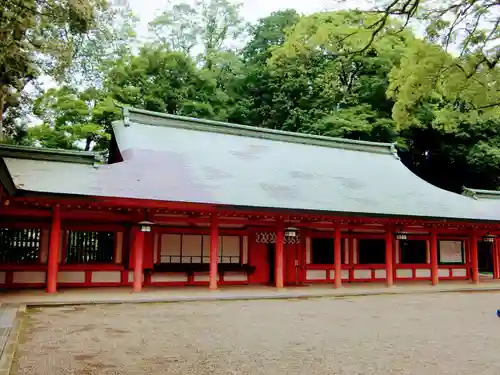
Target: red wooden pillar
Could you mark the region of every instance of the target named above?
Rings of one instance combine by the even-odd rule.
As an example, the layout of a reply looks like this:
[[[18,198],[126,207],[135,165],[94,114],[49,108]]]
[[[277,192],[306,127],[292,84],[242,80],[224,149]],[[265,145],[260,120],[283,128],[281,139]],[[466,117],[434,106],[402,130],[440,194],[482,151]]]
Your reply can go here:
[[[284,244],[285,240],[284,233],[284,225],[282,220],[279,220],[278,223],[276,233],[275,259],[275,276],[276,288],[284,288],[284,276],[283,271],[284,271],[283,267],[284,263]]]
[[[340,288],[342,285],[342,279],[341,256],[341,231],[339,226],[338,225],[335,227],[334,242],[334,258],[335,280],[335,288]]]
[[[61,237],[60,209],[57,205],[56,205],[53,209],[52,221],[50,233],[50,241],[48,259],[47,282],[47,293],[57,293],[57,282],[59,262],[60,241]]]
[[[430,243],[431,267],[431,275],[432,285],[437,285],[439,280],[438,267],[438,253],[437,234],[435,230],[432,230],[431,233]]]
[[[393,262],[393,236],[391,228],[387,228],[385,241],[386,251],[385,255],[386,261],[386,283],[387,287],[389,287],[393,286],[394,281]]]
[[[136,292],[142,292],[143,276],[143,270],[144,248],[144,239],[145,233],[140,230],[135,233],[134,249],[135,261],[134,268],[133,291]]]
[[[217,290],[218,261],[219,241],[219,236],[218,219],[216,215],[211,216],[211,223],[210,246],[210,261],[209,284],[209,290]]]
[[[471,236],[471,243],[470,247],[471,251],[471,270],[472,282],[476,284],[480,283],[479,282],[478,263],[478,240],[476,232],[474,231]]]
[[[491,244],[492,248],[491,251],[493,258],[493,278],[494,280],[498,279],[499,275],[498,264],[498,242],[496,238],[495,238],[494,242]]]

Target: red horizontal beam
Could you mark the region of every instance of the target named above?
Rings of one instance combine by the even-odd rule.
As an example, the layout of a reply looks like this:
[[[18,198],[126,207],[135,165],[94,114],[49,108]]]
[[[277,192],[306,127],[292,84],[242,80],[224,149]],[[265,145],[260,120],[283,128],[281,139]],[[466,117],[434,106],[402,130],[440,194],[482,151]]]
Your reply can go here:
[[[72,207],[85,206],[99,209],[111,207],[132,209],[139,213],[146,209],[153,210],[165,210],[169,212],[182,211],[208,215],[215,213],[220,216],[248,217],[257,224],[247,224],[250,225],[263,225],[257,218],[261,217],[268,218],[283,218],[287,220],[307,221],[311,224],[317,221],[328,221],[333,224],[338,223],[344,228],[355,227],[372,223],[381,224],[386,226],[403,227],[424,224],[430,228],[416,229],[410,230],[426,232],[432,227],[439,229],[453,226],[462,229],[471,229],[475,228],[486,231],[495,231],[500,233],[500,223],[495,223],[459,220],[431,220],[421,219],[360,216],[334,215],[305,213],[297,211],[277,212],[273,210],[234,210],[221,208],[217,209],[217,205],[211,204],[176,202],[169,202],[141,199],[92,197],[76,198],[62,198],[58,197],[42,198],[21,197],[12,199],[13,202],[24,202],[49,206],[57,205]],[[330,223],[314,223],[316,227],[330,226]]]

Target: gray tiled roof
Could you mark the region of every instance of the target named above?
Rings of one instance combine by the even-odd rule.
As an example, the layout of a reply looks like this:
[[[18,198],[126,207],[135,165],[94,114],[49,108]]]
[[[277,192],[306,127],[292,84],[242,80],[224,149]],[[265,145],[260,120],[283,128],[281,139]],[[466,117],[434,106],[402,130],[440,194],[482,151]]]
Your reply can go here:
[[[500,220],[500,213],[471,198],[440,189],[422,180],[405,167],[396,156],[392,145],[296,134],[160,114],[132,109],[127,109],[123,120],[112,125],[124,162],[96,167],[86,164],[6,158],[6,163],[16,184],[23,189],[42,192],[151,199],[186,202],[205,203],[247,207],[306,210],[342,213],[459,219]]]

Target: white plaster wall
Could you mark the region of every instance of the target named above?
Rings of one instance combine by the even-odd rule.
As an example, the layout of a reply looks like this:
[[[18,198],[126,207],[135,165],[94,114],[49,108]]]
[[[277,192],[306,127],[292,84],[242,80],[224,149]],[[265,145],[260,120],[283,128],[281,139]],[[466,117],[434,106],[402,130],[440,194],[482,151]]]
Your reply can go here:
[[[375,272],[375,278],[378,279],[386,279],[386,276],[387,274],[385,269],[376,269]]]
[[[6,272],[1,271],[0,274],[0,284],[5,284],[6,282]]]
[[[352,244],[353,242],[353,264],[357,264],[358,262],[358,258],[357,253],[358,243],[357,239],[353,239]]]
[[[43,271],[22,271],[16,272],[18,271],[14,272],[13,273],[13,283],[45,283],[46,281],[46,273]]]
[[[119,283],[121,280],[121,272],[119,271],[93,271],[91,277],[91,282],[96,283]]]
[[[57,281],[60,283],[84,283],[85,281],[85,272],[83,271],[59,271],[58,274]]]
[[[450,269],[439,269],[438,272],[438,277],[449,277],[450,275]]]
[[[413,277],[413,273],[412,269],[397,269],[396,272],[396,277],[399,278],[411,278]]]
[[[248,280],[246,272],[228,272],[224,274],[224,281],[246,281]]]
[[[306,279],[309,280],[326,280],[326,271],[324,270],[306,270]]]
[[[455,277],[463,277],[467,276],[467,270],[465,269],[452,269],[452,276]]]
[[[431,276],[431,270],[429,269],[416,269],[416,277],[422,277],[430,278]]]
[[[371,279],[371,270],[354,270],[354,278],[357,279]]]
[[[153,273],[151,277],[151,281],[154,282],[186,282],[188,281],[188,277],[186,273]]]

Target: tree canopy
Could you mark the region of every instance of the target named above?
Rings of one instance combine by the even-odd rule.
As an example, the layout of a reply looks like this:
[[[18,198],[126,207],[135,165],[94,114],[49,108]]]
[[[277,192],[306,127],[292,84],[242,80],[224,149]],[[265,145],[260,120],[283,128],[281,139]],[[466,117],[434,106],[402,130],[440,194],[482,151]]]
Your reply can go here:
[[[17,49],[23,53],[16,61],[23,63],[7,69],[7,59],[0,71],[12,81],[0,81],[10,97],[18,97],[7,110],[18,118],[36,117],[40,123],[29,127],[9,125],[8,142],[49,147],[107,150],[112,122],[120,114],[116,104],[129,105],[150,110],[290,131],[374,141],[396,142],[402,161],[418,175],[437,186],[456,191],[465,186],[480,188],[498,188],[500,173],[499,69],[496,61],[498,32],[494,10],[498,4],[484,0],[451,0],[434,4],[418,0],[377,2],[377,8],[365,12],[351,10],[300,15],[294,10],[277,11],[251,25],[244,22],[239,4],[225,0],[198,0],[194,2],[174,2],[150,23],[151,38],[145,43],[133,38],[134,17],[126,7],[117,9],[95,0],[80,1],[71,12],[66,7],[50,16],[57,18],[50,30],[69,30],[68,38],[58,40],[59,45],[70,46],[66,54],[57,49]],[[60,84],[33,97],[20,95],[28,82],[36,83],[42,75],[50,77]],[[414,18],[425,26],[425,35],[413,32],[409,26]],[[10,31],[0,35],[0,42],[6,45],[14,33]],[[34,30],[43,29],[35,16],[28,26]],[[0,12],[18,4],[15,0],[9,0]],[[43,0],[36,7],[25,11],[40,11]]]

